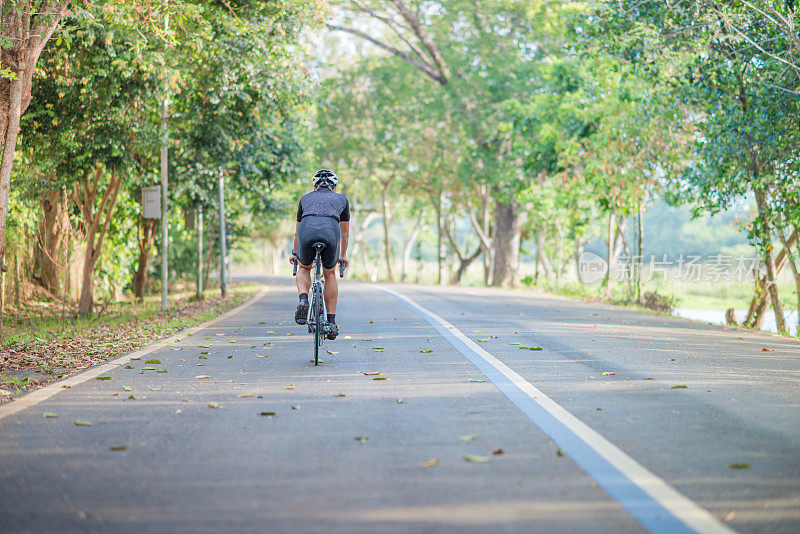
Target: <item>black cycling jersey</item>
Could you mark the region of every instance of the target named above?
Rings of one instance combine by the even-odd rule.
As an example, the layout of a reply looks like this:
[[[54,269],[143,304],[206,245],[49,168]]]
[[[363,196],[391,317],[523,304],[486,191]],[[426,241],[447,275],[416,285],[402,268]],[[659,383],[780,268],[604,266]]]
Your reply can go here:
[[[338,222],[346,222],[350,220],[349,203],[345,196],[328,189],[318,189],[304,195],[300,200],[297,213],[297,222],[301,222],[303,217],[312,216],[322,216],[334,218]]]

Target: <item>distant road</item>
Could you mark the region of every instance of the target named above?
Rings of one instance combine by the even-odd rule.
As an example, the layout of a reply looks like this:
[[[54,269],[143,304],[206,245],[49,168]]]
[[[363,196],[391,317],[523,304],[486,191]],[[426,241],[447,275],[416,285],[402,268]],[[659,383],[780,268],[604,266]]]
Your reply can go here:
[[[310,336],[292,321],[296,298],[291,279],[263,278],[269,291],[249,307],[173,344],[102,373],[111,379],[83,381],[9,416],[17,400],[0,409],[0,532],[264,532],[269,533],[548,532],[800,532],[800,343],[773,336],[519,291],[343,283],[338,319],[341,337],[327,344],[323,365],[312,366]]]

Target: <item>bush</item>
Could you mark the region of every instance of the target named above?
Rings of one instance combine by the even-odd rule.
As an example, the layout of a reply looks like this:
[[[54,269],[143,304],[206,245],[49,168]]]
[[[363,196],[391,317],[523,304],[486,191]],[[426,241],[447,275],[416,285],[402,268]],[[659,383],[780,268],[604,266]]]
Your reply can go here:
[[[667,295],[662,295],[655,291],[644,293],[644,307],[653,310],[661,312],[672,313],[677,306],[678,300],[676,297]]]

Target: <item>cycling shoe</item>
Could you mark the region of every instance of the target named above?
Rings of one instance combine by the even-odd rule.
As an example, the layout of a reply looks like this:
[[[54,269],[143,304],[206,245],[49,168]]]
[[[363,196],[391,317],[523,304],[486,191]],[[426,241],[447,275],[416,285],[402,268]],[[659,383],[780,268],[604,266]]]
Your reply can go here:
[[[332,340],[336,339],[339,333],[338,328],[338,326],[334,323],[328,323],[326,328],[327,332],[327,339]]]
[[[301,301],[298,305],[295,315],[295,320],[297,324],[301,325],[305,325],[307,321],[308,312],[309,306],[307,301]]]

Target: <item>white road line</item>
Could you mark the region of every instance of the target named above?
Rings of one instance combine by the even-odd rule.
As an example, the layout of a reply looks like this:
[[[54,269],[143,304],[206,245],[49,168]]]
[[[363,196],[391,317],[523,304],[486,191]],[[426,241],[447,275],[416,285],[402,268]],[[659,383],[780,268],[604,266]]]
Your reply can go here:
[[[673,532],[677,529],[674,521],[666,521],[656,508],[660,507],[690,530],[700,533],[730,533],[734,532],[711,514],[677,491],[594,430],[588,426],[491,354],[479,346],[446,320],[405,296],[387,288],[375,286],[396,297],[421,314],[463,354],[473,363],[538,426],[568,452],[570,456],[646,527],[654,532]],[[640,493],[621,486],[620,475],[623,481],[642,491],[653,502],[647,502]],[[543,418],[540,414],[542,409],[553,418]],[[589,454],[580,446],[589,446]]]
[[[132,358],[140,358],[162,348],[178,339],[195,333],[242,311],[260,299],[268,290],[265,285],[255,296],[238,306],[208,321],[194,327],[182,331],[166,339],[150,344],[143,348],[120,357],[116,359],[65,379],[28,393],[17,399],[0,406],[0,420],[33,406],[47,399],[64,390],[97,377],[131,361]]]

